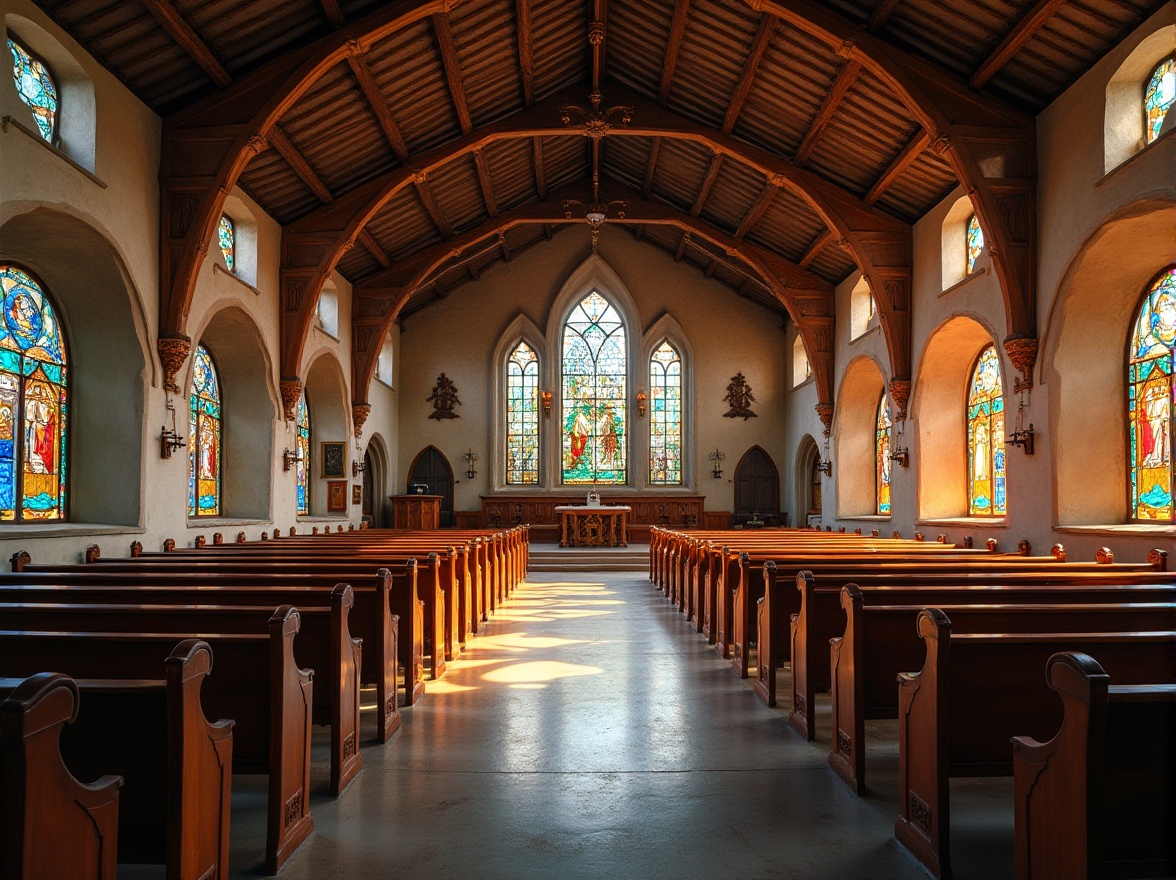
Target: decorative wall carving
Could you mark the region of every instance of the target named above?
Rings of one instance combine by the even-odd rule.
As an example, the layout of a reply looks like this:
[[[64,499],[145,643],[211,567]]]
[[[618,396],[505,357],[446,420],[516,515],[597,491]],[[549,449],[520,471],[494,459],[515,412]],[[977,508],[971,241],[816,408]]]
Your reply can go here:
[[[438,378],[430,396],[426,400],[433,403],[434,411],[428,417],[436,420],[461,418],[458,414],[454,412],[454,407],[461,404],[455,384],[442,372]]]
[[[755,401],[752,391],[743,374],[739,371],[731,380],[727,388],[727,392],[723,399],[729,404],[729,409],[723,417],[732,418],[740,417],[745,420],[751,417],[757,417],[757,414],[750,409],[750,404]]]

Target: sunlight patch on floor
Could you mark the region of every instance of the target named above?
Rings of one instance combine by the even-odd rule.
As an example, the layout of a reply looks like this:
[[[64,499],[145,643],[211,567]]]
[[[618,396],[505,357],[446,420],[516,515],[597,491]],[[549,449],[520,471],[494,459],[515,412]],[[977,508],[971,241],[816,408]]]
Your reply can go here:
[[[504,684],[529,684],[544,683],[566,678],[600,674],[604,671],[599,667],[577,664],[571,664],[558,661],[531,661],[504,666],[491,671],[482,676],[485,681]]]

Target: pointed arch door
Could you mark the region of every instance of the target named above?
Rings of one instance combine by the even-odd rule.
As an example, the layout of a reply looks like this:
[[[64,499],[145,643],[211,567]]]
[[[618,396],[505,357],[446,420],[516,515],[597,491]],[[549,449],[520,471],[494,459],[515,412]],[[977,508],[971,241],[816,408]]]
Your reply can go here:
[[[779,477],[777,468],[769,455],[758,445],[749,449],[740,460],[735,473],[735,506],[734,517],[736,523],[746,522],[753,514],[772,524],[778,523],[779,514]]]
[[[428,485],[428,494],[441,496],[440,515],[439,526],[444,527],[453,526],[453,508],[454,477],[452,469],[446,457],[439,450],[432,446],[428,446],[417,455],[410,470],[409,485],[416,483]]]

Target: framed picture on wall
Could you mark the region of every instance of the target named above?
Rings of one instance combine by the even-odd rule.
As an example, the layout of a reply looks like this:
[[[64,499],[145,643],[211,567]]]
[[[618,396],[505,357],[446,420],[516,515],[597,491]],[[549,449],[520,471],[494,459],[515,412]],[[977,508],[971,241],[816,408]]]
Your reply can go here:
[[[325,441],[320,443],[321,449],[321,478],[340,478],[344,477],[345,442]]]
[[[351,504],[357,506],[362,504],[362,484],[352,484],[352,495]]]
[[[327,483],[328,491],[328,497],[327,510],[331,513],[342,513],[347,511],[347,497],[346,495],[348,483],[344,480],[338,481],[330,481]]]

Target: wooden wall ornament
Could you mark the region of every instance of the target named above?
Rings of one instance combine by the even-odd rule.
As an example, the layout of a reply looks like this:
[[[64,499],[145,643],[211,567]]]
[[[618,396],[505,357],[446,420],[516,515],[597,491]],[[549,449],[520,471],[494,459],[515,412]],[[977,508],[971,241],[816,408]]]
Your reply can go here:
[[[750,409],[750,404],[755,401],[752,391],[743,374],[739,372],[733,377],[727,387],[727,392],[723,399],[729,404],[729,408],[723,417],[732,418],[739,417],[745,419],[759,415]]]
[[[445,373],[441,373],[438,378],[430,396],[425,401],[433,403],[434,410],[428,418],[438,420],[460,418],[458,414],[454,412],[454,406],[462,404],[457,395],[457,389],[453,381],[448,378]]]
[[[834,407],[832,403],[819,403],[814,407],[823,425],[823,434],[827,439],[830,435],[834,411]]]
[[[1033,388],[1033,370],[1038,352],[1039,342],[1037,338],[1017,337],[1005,338],[1004,345],[1005,351],[1016,370],[1020,373],[1020,378],[1014,381],[1013,389],[1015,393]]]

